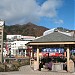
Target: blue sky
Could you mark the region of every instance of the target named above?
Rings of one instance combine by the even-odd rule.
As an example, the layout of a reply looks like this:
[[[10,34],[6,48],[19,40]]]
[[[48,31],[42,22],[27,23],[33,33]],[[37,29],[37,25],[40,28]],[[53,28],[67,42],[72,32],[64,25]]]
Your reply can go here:
[[[24,24],[30,22],[34,23],[34,24],[46,27],[51,29],[52,28],[61,27],[69,29],[75,30],[75,14],[74,16],[75,8],[75,0],[0,0],[0,18],[4,20],[5,20],[5,21],[7,25],[20,24]]]
[[[58,18],[57,16],[56,19],[57,21],[61,19],[62,21],[63,19],[63,23],[57,22],[59,23],[56,23],[50,19],[45,17],[44,16],[38,24],[43,25],[45,24],[45,27],[51,28],[62,27],[69,29],[71,29],[75,30],[75,11],[74,13],[75,9],[75,1],[73,0],[63,0],[62,3],[63,3],[61,8],[57,10],[58,14]],[[40,2],[40,0],[36,0],[39,2],[42,3],[43,1],[47,1],[45,0],[41,0],[42,1]]]

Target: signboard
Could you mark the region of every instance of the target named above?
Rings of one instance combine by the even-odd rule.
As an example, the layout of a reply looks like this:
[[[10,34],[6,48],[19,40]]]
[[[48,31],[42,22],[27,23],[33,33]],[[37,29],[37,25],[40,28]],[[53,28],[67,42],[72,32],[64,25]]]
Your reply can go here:
[[[54,53],[52,52],[64,53],[64,49],[62,48],[44,48],[43,47],[42,52],[47,52]]]
[[[64,50],[63,48],[42,48],[42,51],[41,49],[42,56],[48,56],[49,53],[49,56],[54,56],[58,57],[59,56],[63,56]],[[38,50],[34,49],[34,55],[36,55],[36,51]]]

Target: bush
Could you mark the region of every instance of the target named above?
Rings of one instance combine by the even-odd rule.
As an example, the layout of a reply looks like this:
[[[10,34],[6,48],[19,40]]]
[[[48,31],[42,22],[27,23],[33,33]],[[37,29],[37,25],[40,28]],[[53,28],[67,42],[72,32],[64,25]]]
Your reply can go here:
[[[20,66],[20,63],[16,61],[14,61],[10,64],[8,65],[10,65],[9,70],[10,71],[18,71]]]
[[[10,70],[9,65],[8,67],[5,63],[5,72],[11,71]]]
[[[28,60],[24,60],[20,62],[21,66],[28,65],[30,64],[30,61]]]
[[[0,64],[0,72],[9,71],[9,67],[8,66],[4,64]]]
[[[18,71],[19,69],[20,68],[15,65],[13,65],[10,67],[10,71]]]
[[[29,65],[30,64],[30,60],[25,60],[25,65]]]
[[[0,72],[4,72],[4,70],[1,66],[0,68]]]
[[[0,72],[4,72],[5,70],[5,72],[12,71],[18,71],[19,69],[19,67],[27,65],[31,64],[30,63],[30,61],[28,60],[24,60],[20,61],[14,61],[10,64],[4,64],[0,63]]]

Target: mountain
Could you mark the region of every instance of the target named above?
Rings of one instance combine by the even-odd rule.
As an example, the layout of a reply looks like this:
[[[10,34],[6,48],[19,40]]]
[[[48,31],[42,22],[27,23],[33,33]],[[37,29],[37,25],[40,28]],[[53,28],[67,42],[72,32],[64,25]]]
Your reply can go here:
[[[35,37],[43,35],[43,32],[47,30],[48,30],[48,28],[41,26],[36,25],[29,22],[29,23],[21,25],[18,24],[9,26],[5,25],[4,30],[4,41],[6,39],[6,35],[17,35],[30,36],[35,36]]]
[[[6,35],[17,35],[30,36],[35,36],[36,37],[44,35],[43,34],[43,32],[47,31],[45,30],[50,30],[48,28],[41,26],[36,25],[30,22],[29,23],[21,25],[18,24],[14,25],[9,25],[11,26],[5,25],[4,28],[4,38],[2,39],[6,40]],[[69,32],[74,31],[75,32],[74,30],[70,30],[65,28],[59,27],[57,27],[57,29],[63,32]]]

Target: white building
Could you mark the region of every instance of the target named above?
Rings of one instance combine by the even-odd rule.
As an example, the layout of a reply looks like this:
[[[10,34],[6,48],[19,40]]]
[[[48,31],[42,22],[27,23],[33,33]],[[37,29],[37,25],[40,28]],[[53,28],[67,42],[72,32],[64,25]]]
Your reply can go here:
[[[2,62],[2,58],[3,48],[3,34],[4,22],[3,20],[0,20],[0,62]]]
[[[13,41],[15,42],[11,42],[11,48],[10,46],[11,50],[11,55],[17,56],[15,55],[21,55],[22,50],[23,51],[25,55],[25,50],[28,48],[24,45],[29,42],[31,41]]]
[[[33,36],[28,36],[14,35],[7,35],[6,39],[7,37],[6,47],[7,55],[11,56],[9,57],[14,56],[15,57],[16,56],[20,57],[21,56],[25,56],[26,58],[26,50],[27,48],[25,44],[35,39],[35,37]]]
[[[16,40],[14,41],[19,40],[21,39],[21,35],[7,35],[6,37],[7,41],[13,41]]]
[[[46,30],[43,34],[43,36],[47,35],[54,32],[55,31],[57,31],[61,33],[65,34],[69,36],[73,36],[74,32],[68,32],[70,31],[63,32],[57,29],[58,28],[52,28],[54,29]]]

